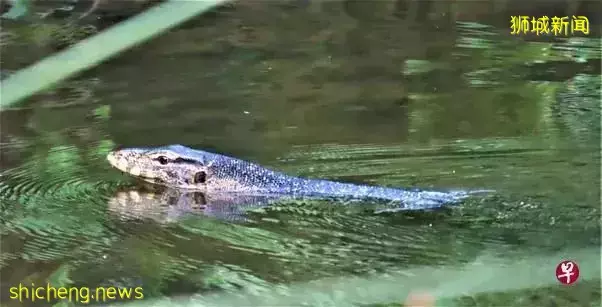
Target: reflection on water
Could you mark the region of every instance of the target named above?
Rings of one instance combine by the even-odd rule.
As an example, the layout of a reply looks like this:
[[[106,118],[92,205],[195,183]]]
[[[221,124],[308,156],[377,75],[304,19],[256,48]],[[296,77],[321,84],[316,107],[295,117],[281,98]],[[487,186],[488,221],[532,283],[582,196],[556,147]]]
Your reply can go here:
[[[362,6],[349,7],[351,14],[334,14],[326,5],[320,9],[265,9],[233,11],[201,28],[195,21],[94,70],[94,85],[83,98],[57,109],[63,95],[60,91],[34,99],[35,107],[5,111],[1,115],[2,165],[0,192],[3,224],[0,263],[2,288],[24,282],[44,283],[46,279],[60,285],[144,285],[145,297],[253,289],[273,289],[275,284],[352,274],[369,274],[421,265],[453,265],[470,262],[484,253],[517,258],[569,248],[596,246],[600,243],[599,206],[599,154],[600,40],[594,37],[528,42],[504,34],[510,31],[475,23],[455,23],[444,18],[435,22],[425,14],[422,23],[401,25],[398,19],[357,18]],[[149,190],[114,171],[105,161],[106,152],[118,144],[147,146],[180,143],[247,159],[292,174],[378,185],[443,189],[495,188],[496,195],[466,200],[462,205],[440,211],[373,215],[374,204],[348,206],[326,200],[287,200],[241,213],[239,203],[263,205],[273,199],[229,199],[216,195]],[[561,294],[569,300],[590,289],[578,286]],[[493,303],[508,302],[495,297]]]
[[[176,221],[179,217],[191,214],[202,214],[210,217],[227,220],[232,222],[245,220],[245,211],[257,207],[263,207],[283,197],[276,195],[254,195],[219,193],[210,194],[197,191],[183,191],[172,189],[155,188],[148,191],[143,189],[135,188],[118,191],[108,202],[109,209],[122,217],[143,218],[150,218],[160,222]]]

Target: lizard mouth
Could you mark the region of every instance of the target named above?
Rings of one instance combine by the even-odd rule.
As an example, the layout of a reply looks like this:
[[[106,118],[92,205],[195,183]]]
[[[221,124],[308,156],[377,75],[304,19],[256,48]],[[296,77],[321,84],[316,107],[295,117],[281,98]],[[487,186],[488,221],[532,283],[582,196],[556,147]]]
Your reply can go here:
[[[159,185],[166,186],[166,182],[163,179],[154,177],[136,176],[138,177],[135,177],[143,181]]]
[[[109,163],[114,167],[125,173],[130,173],[128,170],[128,164],[125,160],[118,157],[117,156],[114,152],[110,152],[106,157]]]
[[[133,176],[133,178],[144,182],[156,184],[165,186],[167,184],[166,183],[163,179],[155,177],[151,177],[142,175],[136,175],[138,176]],[[126,171],[120,170],[122,174],[132,176],[132,174]]]
[[[115,152],[112,152],[107,155],[107,159],[112,166],[119,170],[123,173],[134,177],[141,180],[152,183],[163,185],[165,185],[165,181],[158,177],[150,176],[142,171],[139,167],[130,165],[127,160],[121,157]]]

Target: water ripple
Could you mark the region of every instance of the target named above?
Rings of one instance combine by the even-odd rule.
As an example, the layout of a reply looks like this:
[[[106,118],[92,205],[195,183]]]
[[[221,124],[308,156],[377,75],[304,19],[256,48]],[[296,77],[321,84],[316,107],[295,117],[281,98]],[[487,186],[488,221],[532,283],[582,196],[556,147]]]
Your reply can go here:
[[[439,225],[427,218],[420,222],[409,223],[397,225],[381,217],[355,213],[335,212],[321,218],[297,216],[283,223],[286,227],[284,237],[296,237],[294,246],[288,246],[288,252],[297,255],[292,258],[305,259],[304,264],[312,266],[318,266],[332,273],[341,270],[356,274],[385,270],[392,266],[407,265],[411,263],[435,263],[448,261],[457,258],[451,244],[450,249],[440,248],[446,245],[451,236],[449,226],[443,223]],[[455,241],[467,235],[456,230],[451,239]]]
[[[21,239],[24,244],[12,246],[10,252],[24,259],[32,261],[48,261],[74,257],[76,261],[82,254],[97,254],[109,245],[114,235],[108,233],[105,225],[106,197],[115,187],[117,183],[90,176],[88,161],[78,160],[79,153],[75,147],[62,147],[51,151],[45,155],[35,155],[17,167],[6,170],[2,173],[0,184],[0,197],[2,201],[4,234]]]
[[[25,164],[17,168],[7,171],[2,174],[3,179],[0,183],[0,198],[8,200],[18,200],[29,199],[33,197],[39,197],[56,201],[77,201],[88,200],[97,201],[100,195],[107,195],[119,185],[113,182],[99,181],[90,181],[90,177],[84,173],[67,174],[55,173],[50,174],[42,173],[37,173],[31,169],[30,165]]]

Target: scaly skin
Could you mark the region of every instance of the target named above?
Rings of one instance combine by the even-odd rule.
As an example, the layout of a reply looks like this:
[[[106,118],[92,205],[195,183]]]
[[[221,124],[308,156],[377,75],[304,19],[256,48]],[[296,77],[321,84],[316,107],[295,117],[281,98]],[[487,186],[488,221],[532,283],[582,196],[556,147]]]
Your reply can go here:
[[[487,191],[453,191],[445,192],[410,190],[346,183],[324,180],[301,178],[270,170],[257,164],[218,154],[192,149],[179,144],[154,148],[129,148],[117,150],[108,154],[107,158],[111,165],[124,172],[149,182],[187,191],[202,191],[207,194],[254,195],[272,196],[279,195],[295,197],[339,197],[357,199],[380,199],[399,203],[398,208],[392,211],[412,209],[424,209],[440,207],[445,204],[457,203],[476,192],[489,192]]]

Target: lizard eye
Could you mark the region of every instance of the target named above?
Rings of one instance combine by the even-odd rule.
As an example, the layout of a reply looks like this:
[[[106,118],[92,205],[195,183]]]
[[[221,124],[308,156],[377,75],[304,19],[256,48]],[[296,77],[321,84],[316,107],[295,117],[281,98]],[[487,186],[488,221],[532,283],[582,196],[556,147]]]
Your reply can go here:
[[[160,156],[155,159],[160,163],[160,164],[165,165],[169,162],[168,158],[164,156]]]
[[[202,171],[195,173],[195,174],[193,179],[194,183],[205,183],[206,181],[206,176],[207,178],[206,172]]]

